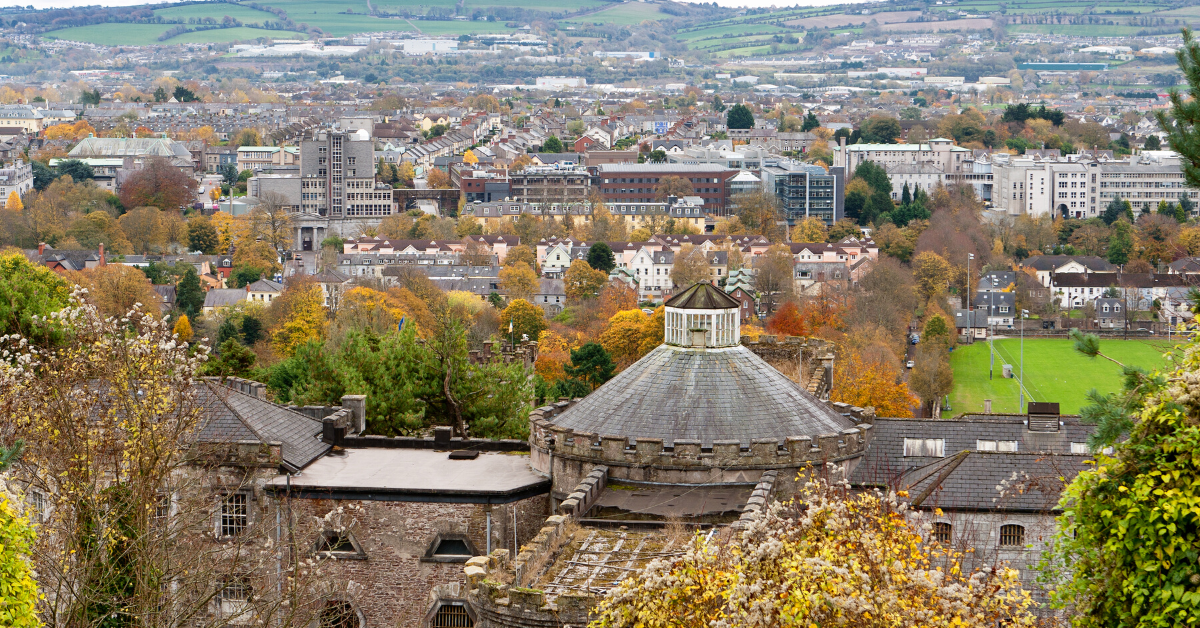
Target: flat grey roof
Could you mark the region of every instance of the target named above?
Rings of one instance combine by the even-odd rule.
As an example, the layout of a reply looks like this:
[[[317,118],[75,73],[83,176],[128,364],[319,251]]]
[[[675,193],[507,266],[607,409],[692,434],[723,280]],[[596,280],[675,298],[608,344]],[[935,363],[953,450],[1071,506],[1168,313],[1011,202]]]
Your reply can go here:
[[[386,448],[357,448],[324,456],[291,478],[291,489],[301,497],[390,501],[446,501],[502,503],[549,491],[549,479],[531,469],[528,455],[488,452],[480,453],[475,460],[450,460],[448,451]],[[267,483],[268,490],[286,490],[287,477],[277,477]]]

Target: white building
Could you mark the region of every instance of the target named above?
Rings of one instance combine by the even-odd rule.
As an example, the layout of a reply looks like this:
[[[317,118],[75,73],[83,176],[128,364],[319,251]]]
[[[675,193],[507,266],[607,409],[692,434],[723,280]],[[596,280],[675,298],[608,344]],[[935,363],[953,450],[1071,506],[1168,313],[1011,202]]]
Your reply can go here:
[[[33,188],[33,177],[31,165],[17,159],[12,166],[0,168],[0,207],[4,207],[10,194],[15,191],[19,196],[23,196]]]
[[[587,86],[586,78],[577,77],[545,76],[536,78],[536,88],[541,89],[583,88]]]

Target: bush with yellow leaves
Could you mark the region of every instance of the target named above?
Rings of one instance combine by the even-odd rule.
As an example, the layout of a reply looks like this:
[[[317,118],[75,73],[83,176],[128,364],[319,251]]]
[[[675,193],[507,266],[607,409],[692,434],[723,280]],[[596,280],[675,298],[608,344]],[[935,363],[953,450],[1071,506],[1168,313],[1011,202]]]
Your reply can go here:
[[[808,481],[796,502],[773,506],[743,530],[712,537],[697,534],[680,557],[659,560],[610,591],[597,610],[593,628],[689,626],[723,628],[746,628],[787,626],[926,627],[991,628],[997,626],[1034,626],[1030,594],[1020,588],[1017,571],[1001,564],[973,573],[963,573],[962,553],[922,537],[923,529],[896,494],[873,492],[850,495],[848,485]]]

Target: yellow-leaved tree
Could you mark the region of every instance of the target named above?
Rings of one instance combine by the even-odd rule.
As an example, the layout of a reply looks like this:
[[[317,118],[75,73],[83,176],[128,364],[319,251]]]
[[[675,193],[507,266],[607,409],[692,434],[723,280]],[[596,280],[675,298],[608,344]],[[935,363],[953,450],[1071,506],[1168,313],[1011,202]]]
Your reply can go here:
[[[177,320],[173,328],[173,334],[177,336],[182,342],[190,342],[193,337],[193,331],[188,316],[183,313]]]
[[[273,349],[278,355],[288,357],[294,354],[297,348],[311,340],[321,341],[324,337],[327,324],[323,293],[320,287],[311,280],[300,280],[286,287],[284,291],[271,305],[271,314],[277,323],[273,328],[271,334]]]
[[[598,608],[592,626],[599,628],[661,628],[681,626],[719,626],[761,628],[782,626],[935,627],[983,628],[997,626],[1035,626],[1029,593],[1021,589],[1017,571],[1001,563],[973,573],[964,568],[962,553],[922,536],[924,530],[918,518],[898,499],[904,494],[872,492],[851,494],[848,485],[815,480],[805,483],[796,500],[786,505],[774,504],[743,530],[728,528],[717,534],[696,534],[682,552],[657,561],[611,590]]]
[[[24,206],[19,195],[16,190],[12,190],[6,200],[5,209],[17,211],[23,210]]]

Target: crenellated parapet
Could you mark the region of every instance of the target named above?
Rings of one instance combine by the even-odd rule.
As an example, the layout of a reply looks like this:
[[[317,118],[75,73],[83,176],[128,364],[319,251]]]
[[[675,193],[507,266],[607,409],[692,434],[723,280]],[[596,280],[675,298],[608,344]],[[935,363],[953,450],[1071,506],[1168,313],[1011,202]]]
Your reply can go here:
[[[865,422],[837,433],[789,436],[781,441],[773,438],[755,439],[749,444],[727,439],[714,441],[710,447],[703,447],[701,441],[678,439],[668,447],[662,439],[642,438],[631,439],[621,436],[579,432],[553,424],[550,419],[574,405],[574,399],[542,407],[531,412],[530,446],[544,457],[566,458],[606,466],[651,466],[659,468],[791,468],[838,461],[860,456],[864,452],[871,435],[871,424]]]

